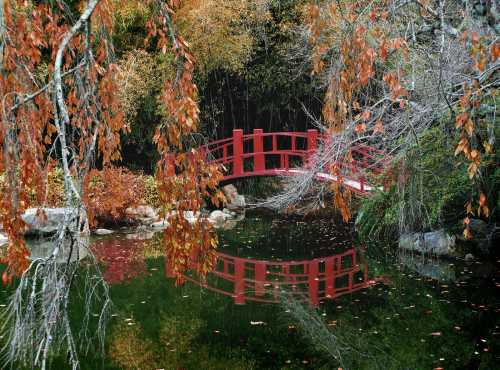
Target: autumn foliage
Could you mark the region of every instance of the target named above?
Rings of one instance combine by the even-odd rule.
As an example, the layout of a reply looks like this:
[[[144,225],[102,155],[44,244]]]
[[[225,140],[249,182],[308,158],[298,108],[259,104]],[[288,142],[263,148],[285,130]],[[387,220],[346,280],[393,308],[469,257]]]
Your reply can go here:
[[[85,182],[85,199],[90,227],[95,227],[99,224],[116,224],[125,219],[126,219],[126,208],[135,207],[141,204],[144,198],[145,180],[143,176],[137,175],[124,168],[116,167],[109,167],[101,171],[95,170],[90,171]]]
[[[144,180],[125,170],[112,167],[111,163],[120,159],[120,135],[128,131],[116,82],[118,67],[113,61],[113,50],[109,37],[95,37],[92,31],[112,37],[114,26],[113,12],[120,2],[105,0],[82,3],[82,8],[91,12],[82,16],[85,22],[72,29],[63,7],[48,2],[37,5],[22,1],[5,3],[5,22],[8,30],[14,30],[4,50],[4,68],[0,77],[4,107],[0,138],[3,144],[0,153],[0,173],[5,173],[6,190],[2,192],[0,218],[10,241],[7,256],[3,261],[9,265],[9,276],[22,273],[28,265],[28,252],[20,232],[23,228],[22,213],[29,205],[32,189],[36,189],[41,203],[57,203],[54,194],[49,194],[45,174],[49,173],[49,157],[61,147],[60,166],[64,175],[64,206],[73,206],[74,202],[83,202],[92,225],[105,221],[113,222],[122,217],[127,208],[138,204],[143,198]],[[148,33],[146,44],[173,55],[172,65],[174,73],[171,81],[164,82],[161,100],[166,113],[164,121],[159,123],[154,139],[161,157],[156,177],[164,216],[174,208],[178,211],[170,221],[171,225],[165,234],[165,247],[171,260],[179,264],[179,271],[184,270],[186,256],[198,247],[200,256],[209,256],[217,243],[210,226],[203,220],[190,225],[182,216],[185,211],[199,211],[207,195],[222,199],[216,188],[220,175],[218,167],[205,165],[202,154],[190,148],[187,139],[198,129],[199,113],[197,99],[197,88],[194,82],[194,59],[185,40],[176,33],[176,12],[179,6],[179,1],[150,0],[140,5],[151,14],[146,23]],[[102,172],[91,168],[97,160],[105,166]],[[33,80],[32,75],[36,70],[42,81]],[[211,262],[207,262],[203,271],[208,271]],[[52,85],[65,86],[52,91]],[[40,89],[37,82],[42,82],[47,85]],[[63,36],[67,37],[67,42],[60,44]]]

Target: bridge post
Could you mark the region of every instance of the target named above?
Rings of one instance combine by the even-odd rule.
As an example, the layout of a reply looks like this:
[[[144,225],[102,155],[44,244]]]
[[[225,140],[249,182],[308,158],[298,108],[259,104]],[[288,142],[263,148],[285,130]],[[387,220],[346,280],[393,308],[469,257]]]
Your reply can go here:
[[[255,278],[254,278],[256,282],[255,285],[255,295],[261,297],[259,296],[264,296],[265,292],[265,286],[264,286],[266,279],[266,273],[267,267],[265,262],[260,261],[255,264]]]
[[[242,175],[243,173],[243,129],[234,129],[233,132],[233,175]]]
[[[325,260],[325,271],[326,279],[325,284],[326,286],[325,291],[327,298],[335,298],[335,280],[336,280],[335,276],[334,265],[336,259],[333,255],[333,257],[330,257]]]
[[[309,264],[308,279],[310,304],[316,308],[319,304],[319,280],[318,276],[319,272],[319,260],[312,260]]]
[[[234,264],[234,298],[235,304],[240,305],[245,304],[245,296],[244,292],[245,288],[245,283],[244,279],[245,275],[245,262],[240,259],[235,259]]]
[[[312,156],[316,150],[317,148],[317,143],[318,131],[315,129],[309,129],[307,132],[307,160],[309,161]]]
[[[265,159],[263,141],[263,129],[253,129],[253,142],[254,162],[254,166],[253,171],[256,172],[261,171],[265,171]]]

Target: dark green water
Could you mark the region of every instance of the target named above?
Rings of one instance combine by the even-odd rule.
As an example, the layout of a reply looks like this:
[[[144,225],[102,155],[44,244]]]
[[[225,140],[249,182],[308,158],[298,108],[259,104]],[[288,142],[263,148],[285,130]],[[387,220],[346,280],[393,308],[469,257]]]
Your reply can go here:
[[[124,234],[96,241],[95,247],[104,264],[105,277],[111,284],[111,296],[114,306],[107,334],[106,356],[103,360],[96,348],[82,355],[82,369],[337,369],[341,367],[351,369],[500,369],[500,280],[498,265],[478,262],[467,264],[460,261],[433,261],[427,263],[419,257],[389,255],[383,246],[368,246],[362,262],[368,265],[370,279],[383,276],[385,281],[334,300],[324,300],[316,310],[306,303],[270,304],[248,301],[243,305],[235,305],[233,297],[213,292],[190,282],[178,287],[167,276],[157,237],[147,241],[136,240]],[[352,237],[345,227],[338,227],[333,220],[290,218],[261,214],[247,214],[247,218],[232,229],[220,232],[220,252],[237,257],[276,261],[307,260],[326,258],[344,252],[353,246]],[[328,353],[340,345],[342,349],[341,363]],[[52,364],[55,369],[66,369],[63,359],[59,358]],[[77,321],[81,311],[76,303],[72,309],[72,315]],[[208,279],[219,288],[226,289],[225,282]],[[315,328],[310,333],[303,328]],[[4,290],[2,301],[7,298]]]

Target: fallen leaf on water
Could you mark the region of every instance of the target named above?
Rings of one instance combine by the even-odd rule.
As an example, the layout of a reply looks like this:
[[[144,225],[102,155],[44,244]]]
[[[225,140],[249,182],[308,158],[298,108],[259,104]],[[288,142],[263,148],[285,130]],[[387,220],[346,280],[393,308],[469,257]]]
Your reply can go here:
[[[250,321],[250,324],[254,326],[261,325],[266,325],[266,323],[262,321]]]

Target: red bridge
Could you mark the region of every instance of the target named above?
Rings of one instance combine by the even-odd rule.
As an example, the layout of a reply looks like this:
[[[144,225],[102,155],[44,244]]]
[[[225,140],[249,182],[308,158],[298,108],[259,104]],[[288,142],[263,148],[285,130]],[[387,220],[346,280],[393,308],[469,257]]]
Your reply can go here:
[[[223,165],[226,171],[223,181],[256,176],[297,175],[305,174],[313,165],[313,157],[316,152],[320,139],[327,140],[327,136],[319,135],[318,130],[309,130],[305,132],[282,132],[264,133],[262,129],[254,129],[252,134],[244,134],[242,129],[235,129],[232,137],[212,142],[202,147],[209,162]],[[372,178],[383,173],[387,164],[387,156],[383,151],[366,145],[359,144],[350,148],[349,160],[329,163],[316,170],[315,177],[321,181],[341,181],[355,192],[364,194],[374,189]],[[331,172],[333,167],[337,168],[337,172]]]
[[[216,267],[209,274],[206,280],[200,280],[196,274],[185,274],[184,279],[210,290],[234,298],[235,304],[243,304],[247,301],[253,301],[269,303],[279,303],[281,291],[285,291],[299,299],[307,299],[311,305],[318,306],[320,302],[326,299],[333,299],[368,287],[377,283],[380,279],[368,280],[368,265],[357,255],[356,250],[352,248],[342,253],[327,257],[301,261],[276,262],[235,257],[222,253],[218,253]],[[173,277],[169,263],[165,259],[165,272],[168,277]]]

